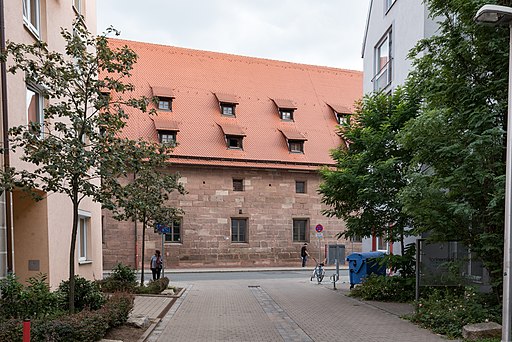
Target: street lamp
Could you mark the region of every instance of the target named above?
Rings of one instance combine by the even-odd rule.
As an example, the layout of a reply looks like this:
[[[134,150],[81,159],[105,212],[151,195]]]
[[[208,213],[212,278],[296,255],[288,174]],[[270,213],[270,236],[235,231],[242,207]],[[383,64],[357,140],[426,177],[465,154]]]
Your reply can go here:
[[[511,332],[511,314],[512,308],[511,297],[512,281],[511,276],[512,252],[511,235],[512,231],[511,220],[512,190],[512,8],[503,6],[493,5],[485,5],[478,10],[475,19],[476,22],[494,25],[508,25],[510,30],[509,61],[508,103],[507,124],[506,169],[505,217],[504,236],[503,292],[502,332],[502,342],[510,342],[512,337]]]

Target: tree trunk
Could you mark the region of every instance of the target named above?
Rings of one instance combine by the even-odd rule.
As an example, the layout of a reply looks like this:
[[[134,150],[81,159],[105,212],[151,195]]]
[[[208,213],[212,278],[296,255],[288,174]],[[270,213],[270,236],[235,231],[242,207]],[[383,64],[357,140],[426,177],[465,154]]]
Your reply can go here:
[[[141,261],[141,273],[140,286],[143,286],[144,284],[144,277],[145,249],[145,241],[146,221],[146,215],[145,212],[142,216],[142,242]]]
[[[73,224],[72,229],[70,249],[69,260],[69,296],[68,301],[69,309],[69,313],[73,314],[75,310],[74,306],[75,294],[75,266],[76,242],[78,226],[78,209],[79,205],[78,200],[78,190],[73,191],[73,200],[72,198],[73,206]]]

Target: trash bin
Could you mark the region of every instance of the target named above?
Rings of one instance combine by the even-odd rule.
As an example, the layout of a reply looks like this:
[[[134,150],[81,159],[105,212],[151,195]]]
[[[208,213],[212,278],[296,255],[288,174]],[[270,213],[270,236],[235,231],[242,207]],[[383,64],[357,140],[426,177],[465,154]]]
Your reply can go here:
[[[378,259],[384,256],[384,252],[366,252],[364,253],[353,253],[347,256],[346,260],[348,261],[349,267],[349,272],[350,288],[353,288],[355,284],[360,284],[365,277],[371,274],[384,275],[386,274],[386,265],[380,265]]]

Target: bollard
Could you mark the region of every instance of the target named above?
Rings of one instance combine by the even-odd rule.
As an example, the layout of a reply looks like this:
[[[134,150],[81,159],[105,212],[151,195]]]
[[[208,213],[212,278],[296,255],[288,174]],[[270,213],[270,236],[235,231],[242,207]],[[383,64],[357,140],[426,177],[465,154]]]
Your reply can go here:
[[[30,342],[31,338],[30,336],[31,324],[29,319],[25,319],[23,323],[23,342]]]

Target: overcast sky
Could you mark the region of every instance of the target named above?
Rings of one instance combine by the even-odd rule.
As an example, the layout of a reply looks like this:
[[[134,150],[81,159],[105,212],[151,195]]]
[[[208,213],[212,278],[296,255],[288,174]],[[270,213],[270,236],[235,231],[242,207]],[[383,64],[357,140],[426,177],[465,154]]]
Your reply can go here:
[[[110,25],[122,32],[120,38],[174,46],[295,62],[357,70],[362,70],[361,49],[369,2],[368,0],[144,0],[97,0],[98,33],[102,33]]]

